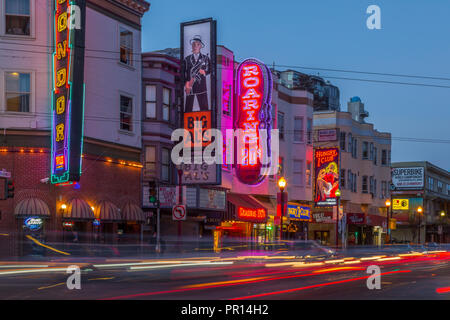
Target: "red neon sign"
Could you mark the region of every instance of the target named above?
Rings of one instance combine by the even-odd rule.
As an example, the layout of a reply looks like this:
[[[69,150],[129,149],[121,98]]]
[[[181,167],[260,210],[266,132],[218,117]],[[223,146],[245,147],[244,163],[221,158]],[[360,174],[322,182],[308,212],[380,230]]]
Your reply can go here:
[[[262,208],[253,209],[253,208],[238,207],[238,216],[239,220],[243,221],[256,222],[264,222],[267,218],[267,213],[266,209]]]
[[[236,87],[238,91],[237,96],[236,120],[235,128],[242,130],[241,141],[238,141],[236,151],[237,158],[236,173],[239,180],[246,184],[254,185],[260,183],[265,177],[262,173],[263,167],[262,160],[264,148],[268,148],[270,140],[271,112],[270,111],[271,107],[270,102],[272,85],[270,72],[265,65],[253,59],[248,59],[241,63],[238,69]],[[267,141],[262,141],[259,130],[262,129],[268,129],[268,137]]]

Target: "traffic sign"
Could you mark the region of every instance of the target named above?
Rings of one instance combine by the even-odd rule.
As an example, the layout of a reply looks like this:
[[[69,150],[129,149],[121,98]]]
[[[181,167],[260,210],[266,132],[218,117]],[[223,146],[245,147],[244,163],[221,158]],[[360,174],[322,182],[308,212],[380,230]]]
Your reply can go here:
[[[178,221],[186,220],[186,206],[184,205],[175,205],[172,210],[172,214],[173,220]]]

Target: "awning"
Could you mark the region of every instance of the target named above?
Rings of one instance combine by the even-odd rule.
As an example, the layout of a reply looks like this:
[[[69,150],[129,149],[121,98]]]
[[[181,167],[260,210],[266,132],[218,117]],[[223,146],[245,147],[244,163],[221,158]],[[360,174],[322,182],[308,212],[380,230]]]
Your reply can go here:
[[[249,195],[232,193],[227,193],[227,200],[232,206],[228,206],[228,210],[231,210],[232,215],[236,220],[257,223],[263,223],[267,221],[267,210],[264,205],[257,200],[253,197]]]
[[[120,211],[117,206],[116,206],[112,203],[108,201],[100,201],[94,210],[94,215],[96,219],[98,219],[102,222],[118,222],[122,220],[121,216]]]
[[[94,220],[95,218],[94,213],[92,209],[87,202],[81,199],[76,198],[71,201],[68,206],[67,210],[64,210],[63,215],[63,219],[70,220],[77,220],[81,221],[83,220],[87,221]]]
[[[140,207],[135,204],[131,202],[128,202],[122,209],[120,213],[121,213],[121,217],[123,221],[128,221],[145,222],[146,218],[145,214],[144,213]]]
[[[347,213],[347,224],[364,225],[366,224],[365,213]]]
[[[386,226],[387,222],[387,218],[379,215],[374,215],[370,214],[366,216],[366,224],[370,226],[378,226],[383,227],[381,226]]]
[[[260,196],[254,195],[256,196],[250,196],[255,199],[263,205],[267,210],[269,215],[272,216],[277,216],[277,199],[275,198],[264,196]]]
[[[14,213],[17,217],[33,216],[50,217],[50,211],[47,205],[44,201],[37,198],[28,198],[23,200],[22,200],[15,206]]]

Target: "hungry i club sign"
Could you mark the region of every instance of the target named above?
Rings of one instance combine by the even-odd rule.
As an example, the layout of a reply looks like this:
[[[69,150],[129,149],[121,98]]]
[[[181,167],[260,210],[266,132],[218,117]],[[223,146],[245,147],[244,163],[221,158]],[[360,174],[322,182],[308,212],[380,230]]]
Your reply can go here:
[[[84,57],[85,35],[85,0],[55,0],[54,23],[55,50],[53,56],[52,125],[51,170],[51,183],[55,184],[79,181],[81,173],[81,162],[83,127],[84,95]]]

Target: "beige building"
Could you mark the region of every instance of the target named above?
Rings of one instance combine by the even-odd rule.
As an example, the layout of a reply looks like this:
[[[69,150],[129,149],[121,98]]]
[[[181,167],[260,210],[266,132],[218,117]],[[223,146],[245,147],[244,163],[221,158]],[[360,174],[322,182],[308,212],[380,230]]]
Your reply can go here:
[[[314,142],[315,148],[326,147],[340,147],[340,181],[341,203],[346,223],[347,244],[379,244],[383,241],[387,223],[385,201],[389,197],[391,150],[391,134],[377,131],[372,124],[364,122],[369,113],[364,110],[364,105],[358,97],[353,97],[348,103],[348,112],[332,111],[315,112],[313,124],[314,128]],[[336,221],[333,217],[333,208],[316,207],[313,211],[313,217],[309,230],[309,238],[321,241],[324,244],[334,244],[336,237]]]

